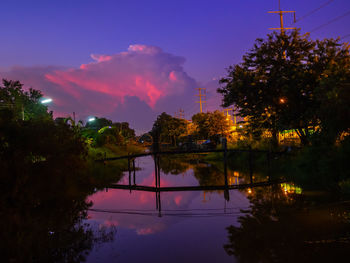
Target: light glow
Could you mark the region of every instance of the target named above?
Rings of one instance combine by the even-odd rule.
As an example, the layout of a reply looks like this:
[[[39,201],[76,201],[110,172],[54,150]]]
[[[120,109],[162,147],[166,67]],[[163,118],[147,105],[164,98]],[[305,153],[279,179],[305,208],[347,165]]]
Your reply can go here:
[[[51,98],[47,98],[42,100],[41,101],[42,104],[46,104],[52,102],[52,99]]]

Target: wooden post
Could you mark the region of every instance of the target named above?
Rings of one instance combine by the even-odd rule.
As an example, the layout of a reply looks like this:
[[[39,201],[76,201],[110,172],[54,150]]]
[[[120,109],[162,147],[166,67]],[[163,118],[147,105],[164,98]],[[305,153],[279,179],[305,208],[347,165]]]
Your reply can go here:
[[[270,150],[268,150],[267,155],[267,168],[268,180],[270,181],[271,180],[270,171],[270,160],[271,156],[269,155],[271,155]]]
[[[157,164],[158,172],[157,171],[158,179],[158,187],[160,187],[160,176],[161,172],[160,169],[160,155],[157,160]]]
[[[222,143],[222,145],[224,152],[223,151],[224,157],[224,178],[226,190],[225,188],[224,192],[224,196],[225,200],[229,201],[230,197],[229,196],[228,184],[227,171],[227,139],[225,138],[223,138]]]
[[[248,159],[249,165],[249,169],[250,183],[253,184],[253,169],[252,165],[253,167],[252,160],[253,162],[252,158],[253,158],[252,154],[253,154],[251,146],[249,146],[249,154]]]
[[[163,216],[161,214],[161,204],[160,191],[158,191],[158,217],[159,217]]]
[[[130,157],[128,157],[128,168],[129,176],[129,180],[130,194],[131,192],[131,168],[130,161]]]
[[[158,155],[154,154],[154,158],[155,170],[155,185],[157,189],[158,185],[158,177],[157,172],[158,174],[157,160],[157,156]]]
[[[136,175],[135,160],[136,159],[133,159],[133,184],[136,185],[136,177],[135,179]]]

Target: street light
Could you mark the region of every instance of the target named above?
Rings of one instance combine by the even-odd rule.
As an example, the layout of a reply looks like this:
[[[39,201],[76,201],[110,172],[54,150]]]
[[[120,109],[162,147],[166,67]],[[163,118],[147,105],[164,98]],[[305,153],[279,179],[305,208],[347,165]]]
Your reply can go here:
[[[53,101],[52,100],[51,98],[43,98],[41,101],[42,104],[47,104]]]
[[[95,121],[96,118],[94,117],[89,117],[88,120],[88,122],[92,122]]]

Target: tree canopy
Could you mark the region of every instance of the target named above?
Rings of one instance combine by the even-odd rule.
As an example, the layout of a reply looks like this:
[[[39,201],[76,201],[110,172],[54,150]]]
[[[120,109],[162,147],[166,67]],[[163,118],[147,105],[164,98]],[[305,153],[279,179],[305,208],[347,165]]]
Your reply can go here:
[[[228,75],[220,80],[221,86],[217,91],[223,95],[223,106],[235,105],[238,109],[239,116],[248,118],[250,127],[256,130],[269,129],[275,137],[278,131],[295,128],[303,144],[308,144],[310,136],[310,127],[319,126],[319,131],[334,141],[340,133],[349,129],[350,112],[349,105],[350,62],[349,45],[339,43],[339,39],[311,40],[308,35],[301,35],[298,30],[287,34],[272,33],[268,35],[266,39],[257,39],[252,49],[244,55],[242,63],[230,66],[228,70]]]
[[[220,136],[223,137],[228,137],[230,133],[230,123],[222,112],[218,111],[213,111],[215,112],[199,113],[192,116],[192,121],[196,128],[195,132],[195,136],[199,139],[210,139],[214,142],[217,142]]]
[[[15,81],[3,79],[2,81],[2,85],[0,85],[0,108],[1,114],[5,118],[9,119],[10,118],[16,119],[29,120],[35,118],[51,118],[52,114],[47,112],[47,107],[39,102],[43,95],[40,91],[31,88],[27,91],[23,90],[23,85],[19,81]]]
[[[181,136],[185,136],[187,133],[187,121],[182,119],[172,117],[164,112],[158,116],[156,121],[154,123],[152,129],[150,133],[153,138],[153,142],[156,143],[161,142],[165,142],[173,144],[175,146],[179,137]]]

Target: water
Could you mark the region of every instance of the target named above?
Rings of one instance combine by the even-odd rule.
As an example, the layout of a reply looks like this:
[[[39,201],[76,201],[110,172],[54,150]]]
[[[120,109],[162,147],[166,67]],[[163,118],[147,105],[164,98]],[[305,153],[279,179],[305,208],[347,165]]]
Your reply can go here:
[[[232,257],[227,254],[223,247],[227,240],[227,227],[231,225],[238,226],[237,216],[241,215],[240,209],[249,209],[249,202],[246,191],[230,190],[230,202],[225,200],[223,191],[210,191],[162,192],[160,196],[161,204],[161,212],[156,208],[156,194],[151,192],[122,190],[114,189],[108,189],[108,191],[100,191],[89,197],[94,204],[89,212],[89,218],[88,222],[98,228],[102,226],[115,226],[117,231],[114,241],[95,248],[87,258],[87,262],[169,262],[232,262]],[[194,171],[199,165],[203,169],[219,172],[216,168],[206,164],[202,163],[188,166],[184,169],[172,170],[174,174],[161,172],[161,186],[200,186],[199,181]],[[151,157],[145,157],[137,160],[137,166],[143,169],[136,172],[136,185],[155,186],[154,164]],[[126,174],[118,183],[127,185],[129,180]],[[234,178],[230,183],[238,183],[240,179]]]
[[[65,166],[59,161],[53,165],[39,164],[19,174],[5,177],[9,179],[0,192],[0,249],[2,262],[220,262],[342,262],[350,256],[350,201],[348,197],[329,194],[322,192],[308,192],[290,182],[286,184],[280,184],[229,191],[229,196],[222,191],[181,191],[156,193],[147,191],[133,191],[117,189],[103,189],[101,181],[115,176],[115,183],[129,185],[129,174],[122,175],[113,169],[96,164],[95,171],[99,171],[100,180],[93,181],[88,171],[82,170],[80,165],[72,166]],[[203,162],[196,156],[183,157],[169,156],[160,158],[161,187],[188,186],[216,186],[225,184],[222,163],[211,164]],[[136,185],[155,186],[154,162],[151,157],[137,158]],[[227,180],[229,185],[250,183],[250,176],[244,173],[228,169]],[[256,169],[253,176],[254,182],[265,181],[267,177]],[[104,177],[104,171],[108,176]]]

